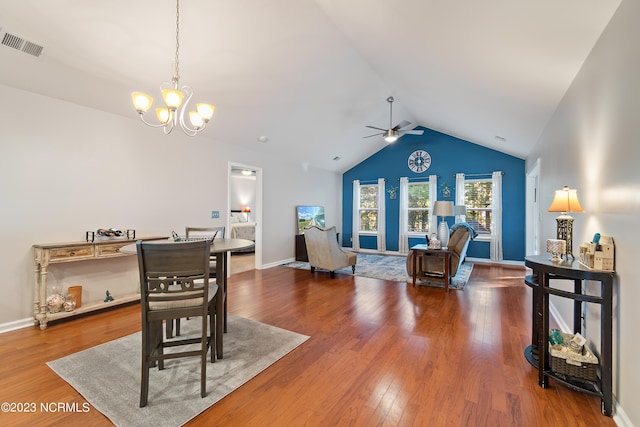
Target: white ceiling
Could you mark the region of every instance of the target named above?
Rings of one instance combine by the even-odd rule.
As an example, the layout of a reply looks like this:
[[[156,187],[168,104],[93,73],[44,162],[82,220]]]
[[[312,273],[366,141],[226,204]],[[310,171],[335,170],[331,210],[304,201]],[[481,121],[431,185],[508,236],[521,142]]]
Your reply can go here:
[[[381,137],[362,138],[372,133],[365,125],[387,128],[389,122],[387,96],[395,96],[393,123],[408,121],[520,157],[526,157],[621,0],[283,0],[182,0],[180,27],[180,82],[194,87],[194,101],[208,101],[216,105],[216,113],[207,130],[195,138],[217,140],[275,154],[302,165],[343,172],[385,146]],[[175,44],[175,0],[0,0],[0,32],[8,31],[45,47],[39,58],[0,45],[0,83],[139,120],[131,105],[130,92],[144,90],[159,100],[159,82],[171,79]],[[266,143],[256,140],[262,135],[269,137]]]

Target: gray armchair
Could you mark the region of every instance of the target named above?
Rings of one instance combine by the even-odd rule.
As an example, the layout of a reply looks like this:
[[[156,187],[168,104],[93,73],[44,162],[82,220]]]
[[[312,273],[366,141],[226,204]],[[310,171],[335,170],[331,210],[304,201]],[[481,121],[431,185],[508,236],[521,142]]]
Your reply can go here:
[[[343,251],[338,244],[337,239],[336,228],[332,227],[325,229],[320,228],[316,226],[305,227],[305,239],[311,272],[313,273],[317,267],[328,270],[332,279],[335,278],[335,270],[348,266],[352,266],[352,272],[355,273],[355,269],[357,258],[357,254]]]

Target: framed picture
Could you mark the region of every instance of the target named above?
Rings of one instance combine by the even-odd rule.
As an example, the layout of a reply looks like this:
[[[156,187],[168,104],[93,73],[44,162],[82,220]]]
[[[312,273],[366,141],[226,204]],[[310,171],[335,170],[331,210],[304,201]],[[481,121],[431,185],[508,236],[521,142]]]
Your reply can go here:
[[[323,206],[297,206],[296,209],[298,234],[304,234],[304,228],[308,226],[313,226],[313,225],[324,228],[325,226],[325,215]]]

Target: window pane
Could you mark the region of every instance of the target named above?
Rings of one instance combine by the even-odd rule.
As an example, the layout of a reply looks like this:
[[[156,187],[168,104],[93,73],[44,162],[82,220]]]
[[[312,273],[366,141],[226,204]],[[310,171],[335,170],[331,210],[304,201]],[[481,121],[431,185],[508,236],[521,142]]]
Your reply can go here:
[[[429,226],[428,220],[429,214],[427,210],[409,210],[408,215],[408,232],[428,232]]]
[[[377,231],[377,211],[373,210],[360,210],[360,231]]]
[[[429,183],[420,183],[418,184],[409,184],[408,191],[408,208],[429,208]]]
[[[378,193],[378,185],[373,185],[371,186],[361,186],[360,191],[360,207],[363,208],[373,209],[377,209],[378,205],[377,201]]]
[[[469,181],[465,182],[465,203],[467,208],[466,221],[480,234],[488,235],[491,234],[491,217],[492,213],[491,209],[492,201],[492,184],[491,180],[478,180],[476,181]]]
[[[492,196],[492,185],[491,181],[476,181],[474,182],[465,182],[465,203],[468,208],[488,208],[491,206]]]
[[[478,234],[491,235],[491,210],[479,210],[467,209],[466,217],[466,221],[475,229]]]

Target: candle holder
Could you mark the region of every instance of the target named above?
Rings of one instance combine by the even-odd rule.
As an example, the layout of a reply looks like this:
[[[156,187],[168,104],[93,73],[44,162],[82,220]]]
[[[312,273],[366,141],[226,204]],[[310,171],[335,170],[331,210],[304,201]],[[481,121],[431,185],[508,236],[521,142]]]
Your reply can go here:
[[[566,253],[566,241],[559,239],[548,239],[546,245],[547,252],[553,255],[550,259],[553,262],[559,262],[563,259],[558,255]]]

